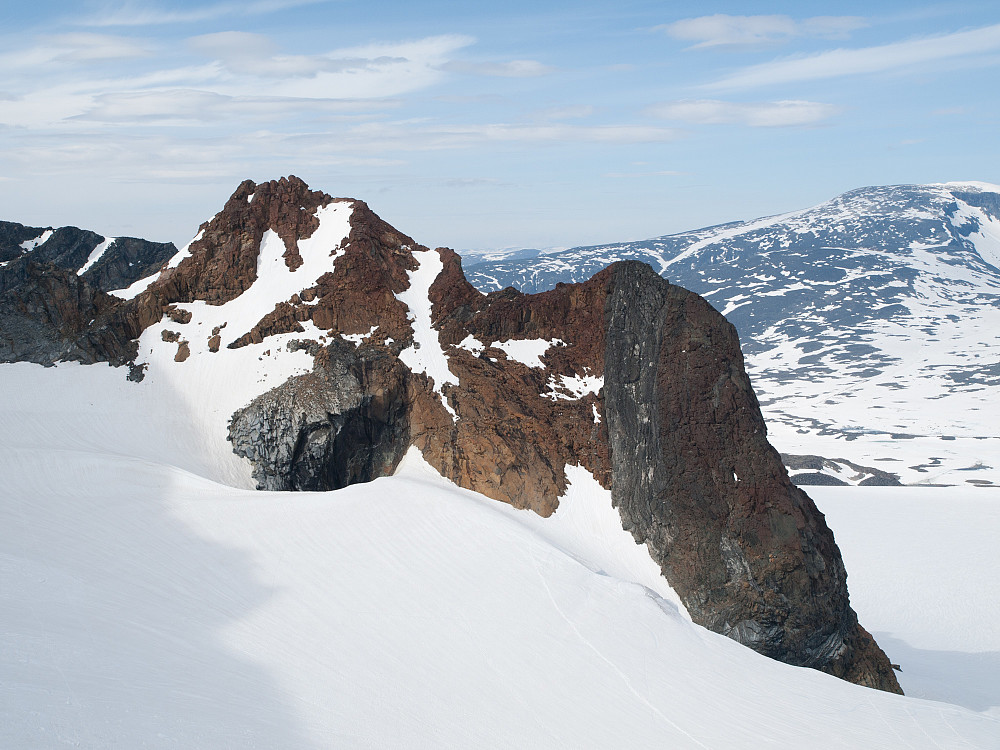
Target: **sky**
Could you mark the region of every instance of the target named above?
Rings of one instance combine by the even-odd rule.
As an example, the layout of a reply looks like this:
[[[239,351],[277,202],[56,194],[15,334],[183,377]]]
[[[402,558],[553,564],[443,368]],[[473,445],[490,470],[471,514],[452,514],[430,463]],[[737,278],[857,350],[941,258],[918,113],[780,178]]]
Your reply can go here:
[[[1000,7],[995,0],[920,4],[909,2],[615,2],[522,0],[485,4],[449,1],[261,0],[190,2],[5,2],[0,17],[0,219],[36,226],[77,225],[104,234],[185,243],[245,178],[261,182],[292,174],[335,196],[361,198],[387,221],[422,244],[471,251],[512,247],[558,247],[632,240],[804,208],[863,185],[973,180],[1000,183]]]

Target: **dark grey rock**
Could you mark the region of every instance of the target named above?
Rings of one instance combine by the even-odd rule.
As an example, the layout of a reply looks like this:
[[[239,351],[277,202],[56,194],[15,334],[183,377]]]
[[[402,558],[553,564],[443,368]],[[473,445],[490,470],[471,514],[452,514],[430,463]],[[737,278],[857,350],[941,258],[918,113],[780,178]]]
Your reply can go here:
[[[805,473],[794,474],[790,476],[791,482],[797,486],[849,486],[849,483],[832,476],[818,472],[809,472]]]
[[[808,496],[791,483],[776,451],[768,444],[763,420],[744,368],[735,328],[698,296],[666,282],[644,263],[626,262],[614,265],[613,287],[606,304],[607,326],[603,413],[607,421],[612,461],[611,492],[625,528],[648,549],[696,622],[786,663],[817,668],[862,684],[900,692],[887,659],[860,625],[849,603],[843,560],[823,517]]]
[[[359,357],[351,344],[337,340],[319,353],[313,372],[293,378],[257,398],[233,415],[228,433],[236,454],[250,459],[259,489],[320,491],[336,489],[391,474],[409,445],[409,418],[405,396],[405,368],[393,358],[372,350]]]

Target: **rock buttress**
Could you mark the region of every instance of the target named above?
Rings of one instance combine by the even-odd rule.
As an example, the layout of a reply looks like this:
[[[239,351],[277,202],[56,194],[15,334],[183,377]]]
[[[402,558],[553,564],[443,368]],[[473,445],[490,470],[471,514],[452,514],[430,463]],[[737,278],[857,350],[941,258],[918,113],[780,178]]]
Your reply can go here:
[[[735,329],[700,297],[665,281],[644,263],[627,262],[614,265],[605,310],[607,323],[604,402],[612,459],[611,495],[626,528],[640,542],[644,542],[696,622],[769,656],[791,664],[813,667],[860,684],[901,693],[889,662],[849,606],[845,568],[838,548],[822,514],[807,495],[791,483],[777,453],[767,442],[765,425],[745,370]]]
[[[260,396],[232,416],[228,435],[236,454],[250,459],[258,489],[314,491],[336,489],[392,474],[409,445],[409,419],[406,394],[407,369],[396,359],[372,348],[360,354],[348,342],[336,341],[317,352],[313,372],[293,378]]]

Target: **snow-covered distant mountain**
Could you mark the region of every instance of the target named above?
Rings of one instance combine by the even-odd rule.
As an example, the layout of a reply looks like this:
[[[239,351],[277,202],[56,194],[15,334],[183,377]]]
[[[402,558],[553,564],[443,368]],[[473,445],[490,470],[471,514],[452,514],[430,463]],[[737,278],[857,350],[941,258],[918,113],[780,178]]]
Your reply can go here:
[[[980,182],[872,187],[852,191],[813,208],[747,222],[739,222],[637,242],[581,248],[475,263],[466,268],[470,282],[485,291],[514,286],[531,293],[588,277],[607,264],[624,259],[644,260],[669,279],[704,296],[738,328],[748,368],[768,423],[771,438],[800,482],[1000,485],[1000,429],[996,417],[1000,394],[1000,187]]]

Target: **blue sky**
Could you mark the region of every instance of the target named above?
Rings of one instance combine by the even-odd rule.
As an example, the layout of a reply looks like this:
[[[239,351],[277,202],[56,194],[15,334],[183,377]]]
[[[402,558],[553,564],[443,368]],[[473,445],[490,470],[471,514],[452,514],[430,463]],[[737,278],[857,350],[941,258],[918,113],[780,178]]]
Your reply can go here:
[[[471,2],[356,2],[352,0],[255,0],[190,3],[8,2],[0,13],[0,218],[35,225],[76,224],[106,234],[185,242],[245,177],[261,181],[293,173],[333,195],[361,198],[385,219],[423,244],[469,249],[564,246],[628,240],[802,208],[863,185],[968,180],[1000,182],[1000,9],[996,2],[904,3],[821,3],[508,2],[484,8]]]

